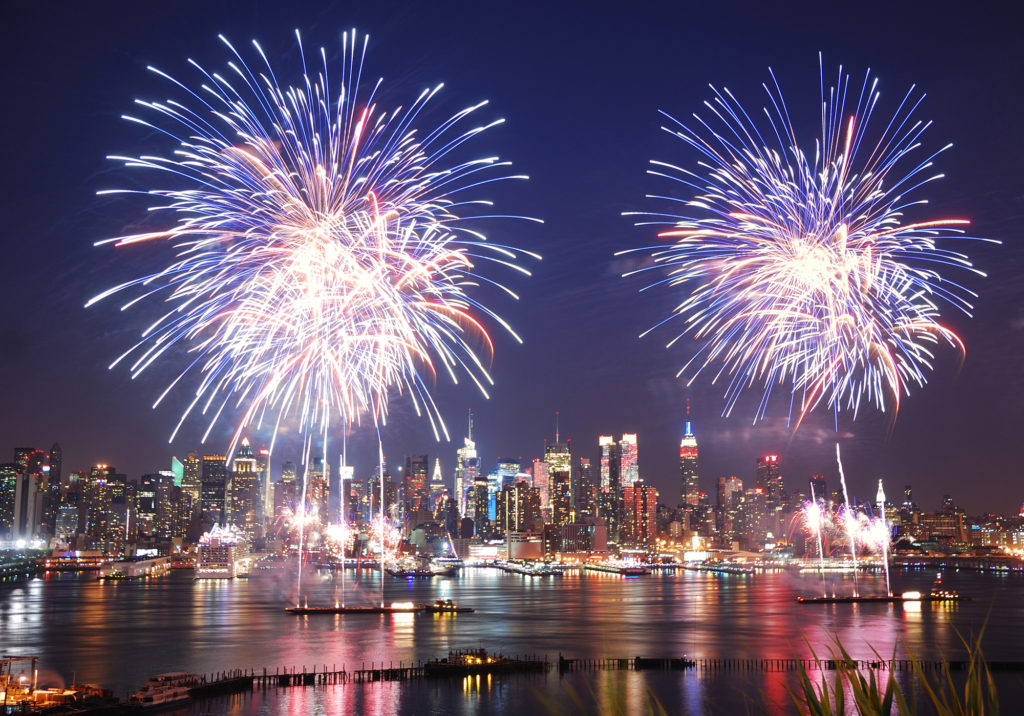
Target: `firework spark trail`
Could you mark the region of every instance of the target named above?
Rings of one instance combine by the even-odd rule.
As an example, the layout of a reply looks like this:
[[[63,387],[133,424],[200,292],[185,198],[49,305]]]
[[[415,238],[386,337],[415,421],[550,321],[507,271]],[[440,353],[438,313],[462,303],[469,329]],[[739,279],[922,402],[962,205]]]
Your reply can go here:
[[[701,154],[699,173],[656,160],[650,173],[680,183],[691,198],[652,197],[672,202],[670,212],[644,215],[640,225],[670,225],[658,235],[673,243],[629,251],[652,252],[654,263],[637,271],[668,271],[651,285],[687,286],[691,291],[661,324],[680,318],[683,326],[668,346],[688,335],[700,346],[679,372],[691,382],[701,371],[714,369],[714,382],[726,380],[726,415],[746,389],[759,385],[764,392],[754,419],[763,417],[773,387],[787,385],[797,399],[801,417],[820,403],[855,413],[864,403],[895,410],[912,385],[923,385],[934,360],[934,346],[944,342],[962,351],[964,345],[954,331],[939,322],[942,302],[969,314],[974,293],[942,276],[938,270],[949,267],[980,275],[964,254],[944,246],[950,239],[964,240],[965,219],[928,217],[908,222],[906,212],[923,212],[927,201],[913,197],[921,187],[942,177],[933,168],[933,159],[950,145],[928,155],[921,147],[929,123],[912,116],[922,100],[911,87],[881,133],[869,134],[878,97],[877,81],[868,73],[858,93],[840,67],[837,86],[822,90],[821,134],[809,155],[800,146],[777,81],[763,85],[770,98],[766,131],[759,127],[728,90],[715,90],[708,120],[695,114],[693,128],[666,115],[675,125],[664,128]]]
[[[798,407],[794,431],[810,410],[824,402],[838,419],[841,409],[857,413],[865,403],[896,413],[901,398],[925,383],[938,345],[947,344],[963,354],[963,341],[940,320],[940,305],[950,305],[970,316],[973,292],[939,273],[947,268],[983,276],[962,252],[946,245],[964,239],[967,219],[926,216],[909,221],[907,213],[924,214],[927,201],[916,197],[922,187],[942,177],[932,163],[950,144],[930,154],[922,148],[929,123],[914,117],[923,97],[910,87],[893,116],[874,129],[872,121],[881,93],[869,71],[858,91],[840,67],[836,84],[827,88],[819,56],[821,84],[820,134],[811,153],[802,148],[777,80],[763,86],[770,99],[758,124],[727,89],[715,90],[704,117],[696,114],[689,125],[663,113],[673,124],[663,128],[699,153],[696,171],[655,160],[649,173],[678,183],[688,197],[651,196],[670,205],[664,213],[645,212],[639,225],[669,226],[658,235],[671,243],[620,252],[649,252],[654,262],[628,274],[657,270],[662,276],[646,287],[667,286],[688,291],[669,316],[646,332],[677,319],[682,324],[668,346],[688,336],[698,347],[679,371],[691,384],[702,371],[713,371],[712,383],[725,382],[725,415],[729,415],[742,393],[758,385],[762,393],[753,420],[764,417],[773,389],[789,389],[790,405]],[[837,459],[847,512],[851,512],[837,437]],[[856,561],[853,534],[848,537]]]
[[[529,274],[515,262],[528,253],[490,242],[472,224],[490,203],[463,195],[489,182],[526,177],[503,173],[508,164],[492,157],[452,163],[451,156],[461,145],[501,120],[463,131],[457,128],[486,103],[464,109],[429,132],[418,132],[412,124],[440,87],[422,92],[408,109],[382,110],[377,104],[380,80],[364,100],[356,95],[367,38],[360,44],[354,31],[346,34],[341,76],[346,79],[335,96],[328,84],[326,53],[321,49],[322,70],[300,76],[298,86],[278,86],[270,62],[254,42],[265,68],[249,68],[238,51],[224,40],[234,57],[227,75],[209,72],[192,62],[204,81],[198,91],[154,69],[187,95],[193,106],[174,100],[137,103],[155,119],[125,118],[169,136],[178,145],[166,156],[112,157],[129,167],[160,171],[185,188],[107,191],[145,195],[155,216],[171,218],[162,228],[98,242],[121,246],[164,239],[177,247],[177,258],[165,268],[114,287],[93,298],[88,304],[131,289],[137,294],[122,306],[162,299],[169,307],[112,366],[129,360],[133,379],[173,349],[186,349],[193,359],[158,398],[157,405],[188,374],[199,383],[174,433],[194,411],[208,417],[207,435],[223,411],[240,412],[234,440],[244,427],[295,420],[303,433],[320,432],[339,422],[357,424],[364,414],[384,422],[391,391],[408,392],[418,413],[426,413],[436,436],[448,435],[427,388],[438,372],[468,375],[484,393],[492,380],[485,365],[493,348],[482,321],[494,321],[520,340],[504,320],[468,292],[482,282],[516,294],[475,271],[481,261]]]
[[[429,390],[443,372],[455,383],[465,374],[486,398],[493,344],[484,324],[496,324],[522,342],[505,320],[472,294],[483,285],[517,298],[515,292],[479,271],[481,264],[530,275],[518,260],[538,255],[489,241],[477,226],[478,220],[496,218],[489,201],[471,194],[494,182],[527,177],[508,173],[509,163],[492,156],[459,161],[463,145],[504,120],[467,126],[486,101],[466,108],[437,125],[418,130],[423,112],[442,86],[424,90],[407,107],[381,108],[382,80],[360,95],[368,36],[344,33],[339,88],[330,85],[326,50],[310,66],[296,31],[303,71],[294,85],[281,85],[263,48],[252,42],[260,62],[251,67],[237,49],[221,36],[232,57],[225,73],[212,72],[189,60],[200,77],[197,88],[150,67],[184,98],[135,102],[143,114],[124,118],[173,143],[164,155],[112,156],[127,167],[161,173],[167,188],[103,191],[99,194],[136,194],[146,199],[154,228],[98,242],[122,247],[168,241],[175,249],[174,259],[161,269],[110,288],[91,299],[87,306],[115,295],[131,293],[121,308],[160,303],[163,311],[110,367],[127,362],[133,378],[183,352],[187,363],[154,402],[154,409],[187,378],[193,382],[191,399],[172,432],[171,441],[190,416],[201,415],[206,424],[204,442],[223,414],[238,415],[227,455],[231,456],[244,429],[271,430],[271,454],[281,427],[295,428],[308,458],[314,435],[323,441],[335,426],[385,423],[392,394],[408,394],[417,415],[426,414],[436,438],[449,435]],[[304,479],[300,511],[306,510]]]
[[[815,494],[814,485],[813,480],[810,484],[811,498],[811,503],[807,507],[805,518],[805,524],[811,528],[816,537],[819,555],[819,567],[822,575],[823,587],[825,584],[825,579],[824,558],[822,536],[822,511]]]

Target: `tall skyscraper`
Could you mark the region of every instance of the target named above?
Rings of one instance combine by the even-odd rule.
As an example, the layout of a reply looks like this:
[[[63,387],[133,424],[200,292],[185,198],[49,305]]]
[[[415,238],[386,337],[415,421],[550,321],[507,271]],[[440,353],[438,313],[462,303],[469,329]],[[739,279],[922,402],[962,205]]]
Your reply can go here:
[[[407,456],[403,481],[403,496],[406,515],[414,519],[421,510],[433,514],[429,507],[428,475],[429,467],[428,455],[421,455]]]
[[[556,430],[556,441],[545,446],[545,460],[548,464],[549,484],[552,509],[552,523],[558,525],[571,523],[572,501],[572,462],[570,446],[568,442],[561,442],[559,434]]]
[[[495,468],[487,475],[488,493],[488,519],[492,522],[498,523],[497,508],[497,494],[505,488],[513,486],[521,468],[521,464],[516,460],[498,458]],[[501,525],[495,525],[500,529]]]
[[[175,486],[180,487],[182,486],[184,474],[184,466],[181,460],[179,460],[176,456],[172,456],[170,470],[173,476]]]
[[[597,488],[594,482],[591,462],[590,458],[579,456],[577,460],[576,468],[573,472],[572,495],[576,521],[597,516]]]
[[[190,497],[192,501],[193,509],[197,509],[200,504],[201,490],[201,460],[198,451],[194,450],[187,454],[182,462],[183,466],[182,488]]]
[[[469,410],[468,421],[468,431],[463,447],[457,450],[457,455],[455,475],[455,495],[460,515],[472,517],[475,511],[475,503],[471,496],[476,479],[480,476],[481,468],[481,461],[477,453],[476,444],[473,439],[473,413]]]
[[[761,488],[766,496],[768,503],[781,503],[784,498],[784,487],[778,455],[770,454],[758,459],[755,466],[756,476],[756,487]]]
[[[621,486],[624,487],[631,485],[639,479],[637,434],[623,434],[618,446],[619,452],[619,469]]]
[[[257,486],[258,481],[257,462],[252,448],[247,438],[243,438],[232,462],[230,498],[231,509],[230,522],[246,532],[249,538],[257,537],[257,527],[259,523],[259,517],[257,513]]]
[[[21,472],[21,466],[14,462],[0,464],[0,539],[11,539],[14,522],[15,500],[17,485]]]
[[[436,515],[439,505],[443,505],[443,500],[447,492],[447,487],[444,480],[439,456],[437,457],[434,464],[429,487],[429,510]]]
[[[549,464],[541,458],[534,458],[531,465],[532,481],[533,487],[537,487],[541,506],[541,510],[551,510]]]
[[[200,510],[204,520],[204,526],[218,524],[225,525],[227,520],[228,474],[225,455],[203,455],[201,463],[200,490]]]
[[[55,442],[51,448],[48,460],[50,468],[49,473],[49,481],[59,490],[62,484],[63,472],[62,467],[63,461],[62,454],[62,450],[59,444]]]
[[[692,429],[689,400],[686,402],[686,418],[684,435],[680,443],[681,504],[691,512],[699,503],[698,445]]]
[[[812,475],[809,480],[809,488],[814,499],[819,502],[827,502],[829,498],[826,479],[823,475]]]
[[[622,497],[620,473],[619,452],[617,444],[612,436],[600,436],[598,441],[600,453],[600,490],[598,494],[598,515],[604,522],[606,527],[608,540],[618,542],[620,538],[620,525],[622,517]]]
[[[722,541],[727,544],[733,540],[736,527],[738,501],[737,496],[743,497],[743,482],[735,476],[728,477],[722,476],[718,478],[716,513],[716,526]]]

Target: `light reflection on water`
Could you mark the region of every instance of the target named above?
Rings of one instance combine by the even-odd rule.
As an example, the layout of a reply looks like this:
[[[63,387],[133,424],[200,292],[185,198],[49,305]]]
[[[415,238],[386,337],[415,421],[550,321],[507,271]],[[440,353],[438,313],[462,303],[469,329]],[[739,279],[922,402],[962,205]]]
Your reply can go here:
[[[905,656],[908,649],[921,657],[961,654],[958,632],[966,636],[978,633],[988,617],[984,646],[988,659],[1020,659],[1019,645],[1024,639],[1024,608],[1019,597],[1024,577],[947,572],[943,582],[974,601],[942,605],[797,605],[796,595],[820,593],[821,582],[791,574],[723,575],[694,572],[656,574],[633,580],[602,573],[536,578],[468,568],[456,579],[408,580],[385,577],[385,601],[431,602],[438,597],[451,598],[478,611],[460,615],[287,615],[282,607],[294,602],[294,578],[283,572],[258,573],[246,581],[194,581],[188,571],[140,582],[99,583],[87,575],[51,575],[39,579],[0,583],[0,644],[6,653],[39,655],[45,674],[108,686],[122,697],[156,673],[184,669],[206,674],[237,668],[356,668],[413,662],[445,655],[449,649],[485,647],[505,654],[580,657],[688,656],[762,659],[826,654],[832,638],[837,637],[855,658]],[[266,691],[217,702],[215,711],[238,714],[507,712],[524,698],[571,704],[565,687],[578,690],[590,704],[606,712],[617,702],[639,703],[649,691],[673,710],[700,711],[704,704],[730,702],[744,709],[744,691],[736,688],[736,674],[605,672],[587,675],[515,677],[450,682],[386,683]],[[337,573],[311,571],[304,576],[304,596],[310,604],[332,604],[341,597]],[[344,600],[349,604],[379,603],[380,584],[377,572],[348,573]],[[745,675],[753,694],[787,703],[782,679]],[[894,591],[929,590],[935,572],[895,573]],[[860,577],[861,593],[884,591],[882,576]]]

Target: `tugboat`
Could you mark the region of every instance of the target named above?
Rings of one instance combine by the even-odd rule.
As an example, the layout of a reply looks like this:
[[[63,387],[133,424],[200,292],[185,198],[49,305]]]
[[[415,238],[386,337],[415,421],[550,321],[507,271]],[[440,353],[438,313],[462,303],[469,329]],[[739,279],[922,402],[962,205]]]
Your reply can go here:
[[[200,684],[201,677],[195,674],[183,672],[172,672],[153,676],[132,697],[132,702],[137,703],[143,710],[155,709],[191,700],[190,690]]]
[[[486,649],[450,651],[447,658],[424,663],[424,672],[426,676],[462,676],[482,674],[540,672],[546,668],[546,662],[538,660],[523,660],[505,657],[501,655],[488,655]]]

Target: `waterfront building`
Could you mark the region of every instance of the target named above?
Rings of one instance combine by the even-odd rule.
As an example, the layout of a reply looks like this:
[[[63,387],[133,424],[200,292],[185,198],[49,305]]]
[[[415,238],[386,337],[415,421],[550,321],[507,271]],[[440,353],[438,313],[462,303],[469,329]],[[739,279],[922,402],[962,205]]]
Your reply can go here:
[[[28,540],[41,535],[43,527],[42,521],[44,500],[43,483],[40,473],[23,471],[18,475],[15,488],[12,533],[12,538]]]
[[[0,463],[0,539],[11,537],[14,523],[15,498],[17,489],[18,478],[21,474],[21,467],[16,463]]]
[[[637,547],[650,547],[654,545],[657,537],[657,513],[658,491],[654,486],[646,485],[641,478],[623,488],[623,519],[621,528],[623,544]]]

